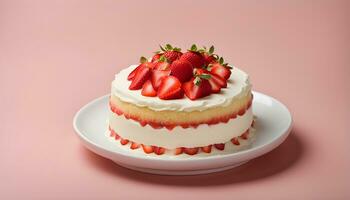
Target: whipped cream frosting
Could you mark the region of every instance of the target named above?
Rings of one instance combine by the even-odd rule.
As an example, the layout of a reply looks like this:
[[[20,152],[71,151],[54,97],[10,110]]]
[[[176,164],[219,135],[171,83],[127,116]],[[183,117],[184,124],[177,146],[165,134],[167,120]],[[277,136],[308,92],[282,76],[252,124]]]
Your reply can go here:
[[[210,145],[210,144],[225,143],[229,141],[234,137],[240,136],[243,133],[251,126],[253,119],[252,106],[245,113],[245,114],[234,119],[229,120],[227,123],[221,123],[213,125],[202,124],[195,128],[189,128],[185,129],[179,126],[170,131],[165,128],[157,129],[147,126],[142,127],[139,123],[133,120],[127,120],[123,115],[119,116],[112,112],[110,112],[109,123],[111,128],[121,137],[141,144],[152,145],[173,149],[179,147],[198,147]]]
[[[146,97],[141,95],[141,90],[129,90],[130,81],[127,80],[127,77],[131,71],[137,67],[137,65],[131,65],[131,66],[122,70],[116,75],[114,81],[112,81],[112,88],[111,93],[120,99],[125,102],[131,103],[141,107],[147,107],[150,109],[157,111],[171,110],[172,111],[183,111],[187,112],[198,111],[202,111],[210,108],[222,106],[222,107],[227,106],[233,101],[242,97],[246,95],[250,92],[251,86],[248,75],[240,69],[233,67],[231,75],[227,83],[227,88],[222,88],[220,94],[212,94],[208,96],[203,98],[197,99],[193,101],[185,97],[181,99],[169,100],[163,100],[156,97]]]

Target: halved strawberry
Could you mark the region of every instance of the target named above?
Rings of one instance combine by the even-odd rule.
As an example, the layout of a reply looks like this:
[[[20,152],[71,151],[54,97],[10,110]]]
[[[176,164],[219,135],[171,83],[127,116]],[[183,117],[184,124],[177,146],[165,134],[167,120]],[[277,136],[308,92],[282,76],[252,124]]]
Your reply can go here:
[[[136,67],[133,71],[130,71],[132,72],[128,75],[127,80],[132,80],[135,76],[137,72],[137,71],[142,65],[141,63],[140,65]]]
[[[164,78],[165,77],[169,75],[170,75],[170,70],[153,70],[152,73],[151,78],[152,84],[155,90],[157,90],[161,84],[161,83]]]
[[[212,145],[208,145],[210,146],[201,147],[201,150],[206,153],[210,153],[212,148]]]
[[[149,154],[153,152],[153,147],[152,146],[141,144],[143,145],[141,145],[143,149],[146,154]]]
[[[181,147],[177,148],[175,150],[175,155],[178,155],[183,153],[183,148]]]
[[[245,131],[240,137],[241,138],[245,140],[248,139],[249,133],[249,129]]]
[[[222,151],[223,149],[224,151],[225,145],[224,143],[220,143],[218,144],[214,144],[215,148],[217,148],[217,149]]]
[[[158,97],[161,99],[167,100],[170,99],[178,99],[183,97],[183,92],[181,87],[181,83],[176,77],[172,76],[166,76],[162,81],[160,86],[158,89]]]
[[[183,149],[186,154],[190,155],[194,155],[198,153],[199,148],[197,147],[195,148],[185,148]]]
[[[185,82],[189,80],[193,77],[193,69],[192,64],[185,60],[177,60],[173,62],[170,67],[171,73],[171,75],[177,77],[180,81],[181,82]]]
[[[240,145],[239,141],[237,137],[233,138],[232,137],[231,142],[235,145]]]
[[[211,79],[208,80],[211,86],[212,92],[213,93],[219,93],[221,90],[221,86],[211,78]]]
[[[212,74],[211,72],[211,78],[209,80],[211,79],[218,84],[221,88],[225,88],[227,87],[227,83],[226,79],[224,79],[221,77],[215,74]]]
[[[161,147],[159,147],[153,146],[153,150],[155,154],[160,155],[161,155],[165,153],[165,149]]]
[[[230,77],[231,73],[231,69],[230,71],[229,67],[223,65],[219,63],[215,63],[210,66],[210,70],[211,74],[213,74],[217,75],[222,78],[226,80]]]
[[[143,66],[138,69],[136,74],[133,78],[131,83],[129,87],[130,90],[136,90],[141,89],[143,85],[149,78],[151,74],[151,69],[147,67]]]
[[[150,80],[147,80],[142,87],[141,95],[142,94],[144,96],[152,97],[157,96],[157,93],[155,89],[154,89],[152,84]]]
[[[192,78],[190,81],[183,83],[183,89],[187,97],[191,100],[193,100],[207,96],[211,94],[211,86],[209,82],[205,79],[198,76],[196,78]]]
[[[130,147],[132,149],[138,149],[141,145],[137,143],[133,142],[132,143]]]
[[[129,140],[125,139],[122,138],[120,141],[120,143],[123,145],[127,145],[125,144],[129,143]]]

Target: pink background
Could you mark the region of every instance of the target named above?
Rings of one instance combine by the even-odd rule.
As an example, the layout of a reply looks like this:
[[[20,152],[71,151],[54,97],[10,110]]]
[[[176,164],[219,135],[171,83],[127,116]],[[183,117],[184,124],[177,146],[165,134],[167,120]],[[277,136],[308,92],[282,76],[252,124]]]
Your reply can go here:
[[[232,2],[218,1],[153,1],[148,3],[132,1],[71,1],[67,3],[56,1],[0,1],[0,8],[0,157],[0,199],[124,199],[128,197],[135,199],[320,199],[350,199],[350,172],[349,138],[345,125],[349,120],[350,86],[349,82],[350,22],[349,1],[236,1]],[[226,60],[247,71],[251,76],[255,90],[276,97],[289,107],[294,117],[294,128],[290,137],[277,149],[236,169],[220,173],[193,177],[173,177],[149,175],[128,170],[90,152],[82,146],[72,129],[72,118],[76,111],[90,100],[108,93],[114,74],[122,68],[137,62],[141,55],[150,56],[157,46],[167,42],[186,48],[193,43],[209,45],[214,44]]]

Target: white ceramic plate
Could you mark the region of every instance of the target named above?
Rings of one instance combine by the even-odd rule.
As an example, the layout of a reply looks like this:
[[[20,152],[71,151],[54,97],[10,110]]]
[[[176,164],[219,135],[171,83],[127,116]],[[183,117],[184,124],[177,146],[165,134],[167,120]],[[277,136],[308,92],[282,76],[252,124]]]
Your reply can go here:
[[[77,134],[85,146],[92,151],[115,162],[119,165],[135,170],[155,174],[178,175],[190,175],[210,173],[230,169],[273,150],[285,140],[290,132],[292,124],[292,118],[290,113],[284,105],[275,99],[261,93],[253,92],[254,96],[253,105],[253,111],[255,116],[257,116],[256,126],[256,138],[251,148],[233,153],[221,155],[215,155],[203,157],[182,157],[178,158],[163,156],[150,156],[142,154],[138,154],[126,149],[120,148],[120,145],[116,145],[115,141],[106,136],[106,132],[108,127],[106,123],[109,111],[108,108],[109,95],[98,98],[89,103],[80,109],[76,114],[73,121],[74,128]]]

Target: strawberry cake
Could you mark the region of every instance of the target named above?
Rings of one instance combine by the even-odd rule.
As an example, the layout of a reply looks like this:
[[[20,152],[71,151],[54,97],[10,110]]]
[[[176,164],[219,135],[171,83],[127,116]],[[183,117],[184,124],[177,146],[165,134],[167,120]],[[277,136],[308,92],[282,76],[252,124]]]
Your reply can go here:
[[[223,58],[214,53],[214,47],[206,48],[199,48],[195,45],[183,52],[178,48],[167,44],[154,54],[152,58],[148,59],[141,57],[140,64],[130,66],[120,71],[113,79],[110,99],[109,134],[118,145],[133,152],[152,155],[190,156],[209,155],[234,152],[243,148],[248,148],[254,138],[252,103],[253,96],[251,92],[251,86],[248,75],[243,71],[224,62]]]

